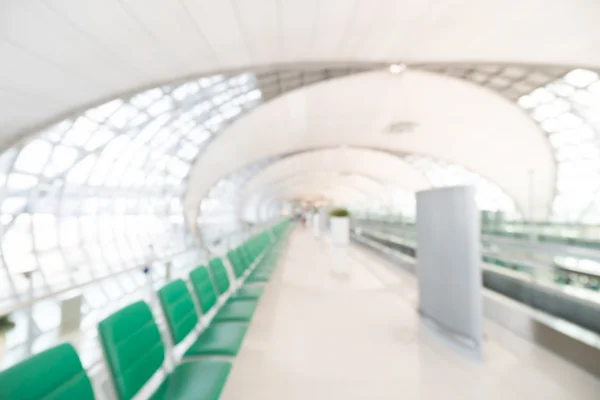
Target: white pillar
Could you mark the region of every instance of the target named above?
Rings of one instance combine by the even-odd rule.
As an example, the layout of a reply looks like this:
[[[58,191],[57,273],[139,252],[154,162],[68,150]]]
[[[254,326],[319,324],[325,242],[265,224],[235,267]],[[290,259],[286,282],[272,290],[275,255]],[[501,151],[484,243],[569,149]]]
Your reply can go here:
[[[33,270],[24,272],[24,276],[28,281],[28,299],[30,302],[29,306],[27,310],[27,326],[26,349],[26,353],[28,356],[32,354],[32,350],[34,338],[34,319],[33,315],[34,299],[34,295]]]
[[[314,214],[313,216],[312,223],[313,234],[316,238],[320,237],[321,229],[320,222],[320,218],[318,214]]]

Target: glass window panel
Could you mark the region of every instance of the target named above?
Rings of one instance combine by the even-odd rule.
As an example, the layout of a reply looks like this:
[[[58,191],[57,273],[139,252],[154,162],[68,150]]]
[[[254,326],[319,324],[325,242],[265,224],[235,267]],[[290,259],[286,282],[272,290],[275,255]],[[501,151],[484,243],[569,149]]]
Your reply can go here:
[[[136,149],[135,153],[129,155],[129,162],[130,166],[135,167],[140,167],[145,163],[149,156],[150,150],[150,149],[146,147],[142,147]]]
[[[204,77],[198,80],[199,85],[204,88],[208,88],[216,83],[221,81],[225,79],[223,75],[215,75],[208,77]]]
[[[224,118],[220,115],[215,115],[204,122],[204,127],[212,132],[216,132],[220,130],[223,125]]]
[[[13,163],[19,152],[17,148],[12,148],[7,150],[0,154],[0,172],[4,172],[8,171],[8,169],[12,167]]]
[[[39,259],[40,267],[44,274],[46,280],[49,284],[68,281],[68,273],[66,268],[66,264],[64,259],[59,251],[52,251],[50,252],[46,252],[42,254],[38,257]]]
[[[195,82],[191,82],[182,85],[174,89],[171,94],[176,99],[181,101],[182,100],[191,95],[195,93],[199,90],[198,84]]]
[[[566,97],[571,96],[575,92],[575,88],[571,85],[563,82],[555,82],[548,85],[549,90],[553,91],[553,92],[562,97]]]
[[[120,287],[116,281],[116,279],[107,279],[102,284],[104,291],[108,296],[109,297],[114,300],[119,298],[123,296],[124,292],[122,288]]]
[[[91,265],[95,272],[105,275],[111,271],[104,257],[104,253],[102,248],[97,244],[90,244],[85,247],[85,250],[92,264]]]
[[[58,327],[60,323],[60,309],[58,305],[55,300],[44,300],[34,304],[33,311],[33,317],[38,327],[42,332],[46,332],[50,330],[54,329]]]
[[[246,98],[251,101],[253,101],[260,100],[262,97],[262,93],[259,89],[256,89],[252,90],[246,94]]]
[[[98,199],[96,198],[88,198],[81,201],[81,205],[80,208],[82,213],[87,214],[95,214],[97,213],[98,205]]]
[[[12,299],[10,299],[14,296],[12,286],[3,265],[0,265],[0,308],[4,308]],[[9,299],[9,301],[5,303],[5,299]]]
[[[583,124],[583,120],[579,117],[572,113],[564,113],[557,118],[557,122],[561,130],[562,129],[574,129],[578,128]]]
[[[24,272],[31,271],[38,271],[38,265],[36,257],[32,253],[26,252],[20,252],[13,248],[8,245],[3,246],[4,254],[5,259],[7,268],[12,275],[20,275]],[[26,289],[26,283],[21,289],[23,290]]]
[[[598,74],[592,71],[581,69],[575,69],[565,75],[564,80],[568,83],[576,87],[582,88],[587,86],[592,83],[598,81]]]
[[[148,123],[136,137],[134,142],[141,144],[148,143],[154,136],[163,126],[167,121],[171,117],[168,115],[162,115]]]
[[[99,285],[89,285],[84,292],[84,297],[87,303],[93,308],[98,308],[106,305],[108,299],[106,295]]]
[[[40,136],[49,141],[53,143],[57,143],[61,141],[64,135],[64,133],[70,129],[72,125],[72,120],[65,120],[51,127],[42,133]]]
[[[96,241],[97,237],[96,222],[96,217],[89,215],[79,217],[80,226],[80,233],[86,242],[92,242]]]
[[[10,173],[7,180],[7,185],[10,191],[20,191],[29,189],[33,187],[38,183],[38,179],[30,175],[15,173]]]
[[[63,144],[76,146],[79,147],[83,146],[94,132],[98,129],[98,124],[84,117],[79,117],[75,122],[69,131],[64,135],[63,140]]]
[[[177,153],[177,156],[187,161],[191,161],[198,153],[199,149],[198,146],[188,142],[184,142],[181,147]]]
[[[115,133],[108,129],[104,125],[91,135],[91,136],[85,145],[85,150],[89,151],[93,151],[103,146],[115,137]]]
[[[233,106],[227,105],[220,108],[220,111],[225,118],[227,119],[231,119],[238,115],[242,112],[242,109],[238,106]]]
[[[32,247],[31,236],[31,216],[28,214],[19,214],[15,219],[11,228],[6,232],[5,232],[2,244],[5,249],[5,254],[7,248],[12,252],[20,253],[31,251]]]
[[[204,101],[194,106],[189,112],[197,117],[201,117],[208,113],[211,109],[212,105],[210,101]]]
[[[97,227],[100,240],[111,240],[114,236],[113,224],[115,223],[115,220],[119,220],[122,218],[115,218],[111,216],[103,216],[98,219]]]
[[[124,101],[117,99],[101,105],[95,108],[90,109],[86,113],[87,116],[97,122],[102,122],[110,116],[117,110],[120,108]]]
[[[44,175],[50,177],[55,176],[65,171],[74,164],[77,158],[79,153],[77,149],[71,147],[60,145],[54,146],[54,148],[49,162],[44,170]]]
[[[167,185],[176,186],[180,185],[183,179],[183,177],[176,176],[172,175],[170,175],[165,178],[165,182]]]
[[[172,153],[172,148],[176,146],[179,141],[180,136],[175,132],[171,131],[161,131],[166,134],[164,139],[162,143],[160,143],[161,150],[166,153]]]
[[[138,113],[138,109],[128,105],[124,105],[116,111],[107,121],[111,125],[117,129],[121,129],[128,125],[128,122],[134,118]]]
[[[28,199],[25,197],[9,197],[4,200],[0,208],[0,212],[7,214],[17,214],[23,211],[24,207],[27,205]]]
[[[134,280],[136,283],[138,287],[140,287],[146,284],[146,276],[141,272],[137,272],[139,273],[133,273],[131,276]]]
[[[41,172],[49,158],[52,151],[52,145],[46,141],[40,140],[33,140],[21,150],[15,162],[15,168],[22,171],[34,174],[37,174]]]
[[[138,288],[136,283],[129,274],[120,274],[118,280],[119,278],[119,283],[124,290],[125,292],[130,293],[137,289]]]
[[[77,218],[70,217],[68,218],[61,218],[59,226],[59,232],[60,244],[64,247],[68,247],[76,245],[80,242],[80,238],[79,227]]]
[[[122,269],[122,261],[120,257],[120,254],[112,240],[102,243],[103,252],[103,256],[107,264],[111,266],[111,270],[118,270]]]
[[[225,83],[218,83],[220,84],[215,84],[207,91],[215,95],[228,89],[228,85]]]
[[[75,215],[80,212],[80,200],[78,197],[70,196],[63,196],[62,200],[60,204],[60,211],[62,215],[66,216]]]
[[[125,173],[126,173],[128,166],[126,163],[118,162],[114,162],[112,167],[107,176],[105,181],[106,185],[115,186],[121,186],[123,179]]]
[[[173,100],[169,97],[164,97],[157,101],[147,108],[147,112],[152,116],[157,116],[161,115],[165,113],[173,108]]]
[[[88,180],[88,184],[94,186],[98,186],[102,185],[105,181],[107,176],[114,165],[114,161],[108,157],[102,156],[98,161],[94,167],[90,175]]]
[[[81,184],[85,182],[89,175],[97,160],[97,156],[90,154],[74,165],[69,171],[66,177],[66,180],[71,183]]]
[[[114,159],[118,158],[131,143],[131,139],[126,136],[122,135],[117,137],[113,140],[109,142],[102,153],[102,157],[109,159]]]
[[[150,145],[154,147],[163,147],[171,134],[171,132],[167,129],[163,129],[156,133],[150,142]]]
[[[37,251],[38,250],[46,250],[55,248],[58,246],[56,217],[54,215],[46,214],[32,214],[33,232]]]
[[[544,88],[539,88],[535,90],[529,95],[535,103],[537,105],[548,103],[552,101],[556,98],[555,94]]]
[[[88,261],[86,254],[82,250],[78,245],[73,247],[64,247],[62,252],[64,256],[66,262],[70,269],[72,268],[76,268],[80,271],[89,271],[89,267],[86,265]]]
[[[596,94],[600,94],[600,81],[592,84],[588,87],[588,91],[591,93]]]
[[[115,209],[116,213],[121,214],[125,214],[127,210],[128,203],[128,199],[123,197],[115,199]]]
[[[150,116],[145,113],[139,113],[130,121],[129,125],[131,128],[138,127],[149,120]]]
[[[585,107],[590,107],[594,105],[598,100],[597,98],[588,91],[586,90],[579,90],[573,95],[571,100],[574,101],[580,105],[587,106]]]
[[[129,102],[141,110],[145,108],[151,103],[163,96],[163,92],[160,88],[156,88],[144,92],[134,96]]]

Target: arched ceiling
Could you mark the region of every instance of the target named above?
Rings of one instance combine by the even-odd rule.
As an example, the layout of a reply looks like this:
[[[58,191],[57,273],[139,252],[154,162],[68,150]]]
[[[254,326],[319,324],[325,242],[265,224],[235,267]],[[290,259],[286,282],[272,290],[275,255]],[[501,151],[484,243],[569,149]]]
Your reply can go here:
[[[76,110],[82,110],[128,93],[222,71],[270,69],[274,66],[325,63],[403,62],[409,64],[466,62],[558,65],[600,68],[600,54],[597,50],[600,34],[597,18],[600,13],[600,3],[592,0],[524,0],[512,8],[503,1],[459,0],[402,1],[394,0],[259,0],[255,1],[161,0],[5,0],[0,6],[0,128],[2,144],[11,142],[21,135],[61,119]]]
[[[281,161],[273,163],[251,179],[246,185],[244,195],[250,194],[266,186],[291,180],[295,176],[316,176],[323,175],[327,178],[340,175],[346,176],[357,174],[368,176],[383,182],[401,187],[409,191],[416,191],[424,189],[430,186],[425,177],[407,163],[400,158],[388,153],[371,149],[351,148],[344,147],[332,149],[317,149],[300,153],[285,158]]]
[[[289,156],[271,164],[247,182],[239,197],[239,212],[245,219],[252,220],[259,205],[270,200],[288,200],[296,198],[311,199],[328,198],[333,202],[356,203],[358,195],[360,199],[381,200],[388,203],[390,199],[387,186],[395,186],[412,193],[430,187],[426,177],[398,156],[371,149],[349,148],[333,148],[331,149],[318,149]]]
[[[546,137],[532,119],[513,103],[494,92],[469,82],[422,71],[409,70],[399,75],[383,71],[361,73],[311,86],[284,95],[258,108],[232,125],[211,144],[192,169],[186,202],[186,211],[193,221],[199,201],[217,180],[248,164],[267,157],[312,148],[346,145],[375,148],[406,153],[418,153],[465,166],[498,185],[513,197],[520,209],[529,209],[531,183],[537,188],[535,201],[542,218],[546,216],[554,193],[554,156]],[[388,132],[392,126],[408,126],[410,130],[397,134]]]

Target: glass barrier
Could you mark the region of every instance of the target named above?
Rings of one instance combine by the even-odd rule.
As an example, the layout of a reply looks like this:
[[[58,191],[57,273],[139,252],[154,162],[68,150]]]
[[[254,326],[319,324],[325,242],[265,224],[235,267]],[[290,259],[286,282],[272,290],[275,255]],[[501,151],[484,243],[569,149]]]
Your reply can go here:
[[[545,313],[562,319],[592,332],[600,333],[600,250],[590,246],[582,246],[571,243],[543,241],[528,234],[511,236],[490,233],[484,225],[482,232],[482,240],[483,284],[487,288]],[[418,248],[414,224],[380,219],[362,219],[353,220],[353,233],[355,237],[367,242],[372,246],[394,252],[414,262]],[[534,227],[556,233],[564,232],[566,228],[557,224],[539,224]],[[594,227],[571,227],[579,232],[593,232]],[[526,227],[524,225],[512,224],[512,226]]]

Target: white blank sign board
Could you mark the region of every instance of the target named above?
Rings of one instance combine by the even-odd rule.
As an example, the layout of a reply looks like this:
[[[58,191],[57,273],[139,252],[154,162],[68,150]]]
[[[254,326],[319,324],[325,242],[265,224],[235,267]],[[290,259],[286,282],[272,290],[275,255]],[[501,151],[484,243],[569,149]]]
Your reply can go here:
[[[475,189],[469,186],[456,186],[417,192],[417,270],[419,285],[420,312],[462,342],[466,340],[470,347],[481,349],[482,337],[482,286],[480,252],[480,230],[479,213],[475,200]]]

